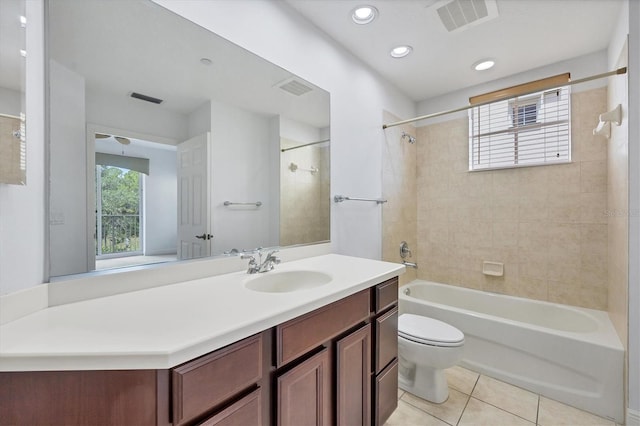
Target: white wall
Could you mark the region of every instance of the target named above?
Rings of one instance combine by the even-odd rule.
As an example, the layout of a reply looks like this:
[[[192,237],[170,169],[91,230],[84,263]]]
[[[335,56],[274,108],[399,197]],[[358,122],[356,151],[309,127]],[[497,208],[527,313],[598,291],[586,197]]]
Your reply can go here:
[[[176,253],[177,241],[177,179],[176,150],[164,150],[152,149],[147,151],[150,164],[150,171],[149,176],[145,176],[145,193],[144,215],[145,219],[144,238],[144,253],[149,256]]]
[[[192,138],[194,137],[211,131],[211,105],[210,101],[207,101],[200,106],[188,116],[188,138]]]
[[[213,253],[219,253],[233,249],[249,249],[277,245],[269,229],[271,206],[270,191],[273,186],[277,188],[278,182],[271,182],[271,152],[275,147],[269,141],[271,124],[269,118],[235,107],[211,101],[212,151],[211,171],[212,175],[211,208],[213,227]],[[263,202],[262,207],[224,207],[224,201],[239,202]]]
[[[53,107],[50,112],[50,259],[52,276],[67,275],[87,270],[87,201],[86,197],[87,185],[86,172],[85,97],[85,82],[82,76],[51,60],[49,64],[50,82],[50,103]]]
[[[0,114],[4,114],[11,115],[19,117],[22,110],[21,105],[21,99],[22,95],[21,92],[8,88],[0,87]]]
[[[41,284],[46,274],[47,239],[48,227],[45,223],[46,200],[45,187],[47,168],[45,160],[44,121],[44,69],[43,4],[41,0],[25,2],[28,23],[26,39],[28,53],[26,70],[27,158],[27,186],[20,186],[0,184],[0,295],[11,293]]]
[[[469,104],[469,97],[555,75],[570,72],[572,81],[574,80],[609,71],[607,51],[603,50],[595,53],[574,58],[531,70],[504,78],[479,85],[470,87],[419,102],[417,107],[419,116],[440,112],[462,107]],[[467,116],[469,112],[463,111],[454,114],[450,114],[435,118],[416,122],[417,127]],[[576,92],[606,86],[606,78],[573,86],[571,91]]]
[[[381,170],[383,134],[382,111],[387,110],[403,118],[414,117],[415,104],[370,69],[282,2],[262,0],[221,0],[213,2],[190,0],[154,0],[160,4],[330,92],[331,96],[331,177],[332,193],[358,197],[380,197],[382,190],[382,177]],[[344,202],[340,204],[332,203],[332,243],[335,252],[371,258],[381,258],[381,207],[373,203]]]

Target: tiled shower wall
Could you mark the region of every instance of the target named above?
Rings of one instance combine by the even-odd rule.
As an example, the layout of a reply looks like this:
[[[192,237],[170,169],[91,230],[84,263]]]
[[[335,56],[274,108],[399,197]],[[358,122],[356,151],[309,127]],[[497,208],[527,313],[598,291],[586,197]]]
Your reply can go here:
[[[611,125],[611,136],[607,144],[608,150],[607,184],[608,188],[608,206],[607,210],[608,224],[608,244],[609,248],[608,259],[608,307],[609,315],[626,350],[628,329],[627,321],[628,315],[628,222],[629,218],[628,203],[628,163],[629,159],[628,144],[628,123],[629,117],[627,113],[627,75],[610,78],[608,89],[608,110],[615,108],[618,104],[622,104],[622,122],[620,126]],[[627,66],[626,44],[617,67]]]
[[[382,196],[389,201],[382,205],[382,219],[383,223],[382,238],[382,258],[386,261],[400,263],[402,260],[399,253],[400,242],[406,241],[413,253],[411,258],[406,259],[411,262],[417,262],[417,235],[416,176],[416,160],[417,144],[410,144],[406,138],[402,140],[402,131],[416,137],[416,129],[410,125],[405,125],[386,129],[383,150],[383,181]],[[400,286],[416,278],[416,270],[408,267],[406,273],[400,276]],[[383,116],[384,123],[399,122],[399,118],[389,113],[385,112]]]
[[[281,190],[280,195],[280,245],[306,244],[330,239],[330,208],[329,183],[330,179],[329,156],[329,147],[318,145],[284,152],[281,156],[280,173]],[[285,146],[293,146],[300,145],[304,142],[286,141]],[[294,171],[290,170],[291,163],[295,163],[299,168]],[[313,168],[317,169],[314,173],[309,172]]]
[[[475,172],[468,172],[468,118],[462,118],[417,128],[417,248],[418,278],[494,292],[591,308],[607,310],[608,301],[608,245],[607,188],[607,139],[593,135],[592,130],[598,122],[598,115],[607,110],[607,87],[572,94],[572,163],[568,164]],[[392,147],[388,142],[388,163],[384,174],[397,180],[410,178],[412,155],[406,152],[406,172],[401,172],[397,164],[405,154],[406,144]],[[482,275],[482,261],[504,262],[504,277]],[[387,241],[387,233],[395,232],[393,225],[397,220],[385,221],[384,245],[395,245],[396,241]],[[410,204],[410,192],[396,195]],[[398,182],[388,182],[385,177],[385,184],[395,188],[404,187]],[[394,142],[389,128],[386,132],[388,141]],[[394,248],[388,247],[390,257]]]

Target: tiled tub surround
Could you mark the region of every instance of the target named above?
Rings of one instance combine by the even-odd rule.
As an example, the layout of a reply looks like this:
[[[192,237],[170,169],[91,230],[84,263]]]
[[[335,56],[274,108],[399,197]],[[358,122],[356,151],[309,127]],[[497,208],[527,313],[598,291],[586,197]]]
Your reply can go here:
[[[517,296],[595,309],[606,310],[608,302],[607,279],[608,275],[607,176],[607,139],[591,134],[600,113],[607,111],[607,88],[572,93],[572,163],[568,164],[475,172],[468,172],[468,118],[461,118],[417,128],[417,245],[418,278]],[[504,262],[504,277],[490,277],[482,274],[483,260]]]
[[[382,196],[389,201],[382,205],[382,259],[391,262],[401,262],[402,260],[399,254],[399,246],[402,241],[406,241],[412,252],[412,257],[405,260],[412,262],[417,262],[417,233],[416,176],[416,156],[418,143],[410,144],[407,139],[402,138],[403,132],[415,137],[417,131],[411,124],[389,128],[384,131],[385,138],[383,146],[383,183]],[[399,278],[402,285],[416,279],[416,269],[407,268],[407,272]],[[384,111],[383,118],[385,123],[400,121],[400,118]]]
[[[401,265],[365,259],[329,254],[280,264],[271,274],[293,270],[320,271],[331,275],[332,279],[328,284],[310,289],[285,293],[265,293],[248,290],[243,284],[252,277],[244,272],[237,272],[88,300],[43,309],[0,326],[0,371],[106,370],[121,369],[166,369],[217,349],[370,287],[378,282],[400,275],[406,269]]]
[[[624,349],[606,312],[496,294],[417,280],[400,289],[399,312],[417,314],[442,320],[460,329],[465,335],[465,348],[461,365],[548,397],[623,423],[623,373]]]
[[[281,185],[280,198],[280,245],[284,246],[298,244],[306,244],[329,239],[330,213],[330,167],[329,146],[318,145],[282,152],[280,160],[280,181]],[[300,146],[303,142],[287,141],[287,146]],[[299,167],[295,172],[290,169],[292,162]],[[316,168],[316,172],[310,173],[311,167]]]

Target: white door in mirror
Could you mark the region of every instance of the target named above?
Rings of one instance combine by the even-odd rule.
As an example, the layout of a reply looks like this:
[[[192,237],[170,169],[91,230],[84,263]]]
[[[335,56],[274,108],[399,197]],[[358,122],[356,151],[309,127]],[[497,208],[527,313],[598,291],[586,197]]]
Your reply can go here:
[[[179,144],[177,149],[178,181],[178,245],[177,249],[178,259],[189,259],[210,256],[211,252],[211,238],[209,232],[211,228],[209,193],[209,176],[208,172],[210,145],[210,131]]]

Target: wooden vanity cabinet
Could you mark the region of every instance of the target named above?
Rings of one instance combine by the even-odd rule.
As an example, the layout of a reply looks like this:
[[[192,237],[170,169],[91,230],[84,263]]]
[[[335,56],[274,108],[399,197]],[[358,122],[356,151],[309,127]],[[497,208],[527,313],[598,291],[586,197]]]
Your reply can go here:
[[[289,321],[276,327],[277,371],[276,424],[280,426],[291,425],[383,425],[397,406],[397,369],[398,281],[397,277]]]
[[[369,323],[349,334],[336,342],[336,373],[337,377],[336,396],[336,425],[340,426],[363,425],[371,425],[371,324]]]
[[[332,391],[332,382],[330,349],[324,348],[319,352],[287,371],[277,376],[276,380],[277,384],[276,409],[276,420],[278,425],[285,426],[316,425],[331,425],[333,407],[331,399]]]
[[[0,372],[0,425],[143,425],[203,425],[212,426],[325,425],[356,426],[382,425],[397,406],[397,277],[384,282],[168,370],[135,370]]]
[[[397,407],[398,369],[398,342],[397,338],[398,328],[398,278],[396,277],[379,284],[373,288],[373,302],[374,314],[372,320],[374,328],[373,391],[373,407],[372,412],[373,424],[377,426],[384,424]]]
[[[213,411],[219,411],[215,407],[227,406],[226,402],[236,399],[251,390],[259,396],[257,389],[263,376],[263,341],[269,338],[262,333],[245,339],[174,368],[171,370],[172,384],[172,416],[174,425],[180,425],[191,424],[204,414]],[[245,403],[228,412],[223,418],[228,422],[235,417],[245,418],[251,413],[255,414],[252,424],[256,424],[261,421],[262,410],[260,398],[252,398],[250,406]],[[246,407],[255,407],[251,411]],[[208,420],[208,424],[213,424],[212,420]]]

